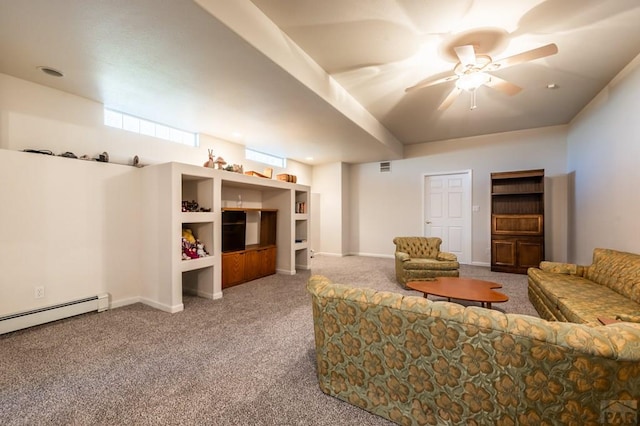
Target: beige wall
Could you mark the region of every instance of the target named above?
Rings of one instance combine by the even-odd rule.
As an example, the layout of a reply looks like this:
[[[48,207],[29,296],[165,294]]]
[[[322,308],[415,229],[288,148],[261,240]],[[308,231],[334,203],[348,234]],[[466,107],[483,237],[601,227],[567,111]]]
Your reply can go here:
[[[379,163],[360,164],[351,166],[351,238],[350,247],[352,252],[373,255],[392,256],[394,249],[392,239],[399,235],[422,235],[423,229],[422,175],[472,170],[472,204],[479,207],[479,211],[472,213],[472,263],[485,265],[490,263],[490,172],[545,168],[547,190],[552,192],[555,180],[564,180],[566,160],[566,126],[558,126],[546,128],[513,132],[463,139],[407,146],[405,150],[406,159],[391,162],[392,171],[388,173],[379,173]],[[562,226],[560,219],[548,224],[546,247],[548,259],[565,260],[566,234],[553,227]],[[566,196],[561,196],[562,184],[555,188],[556,199],[546,207],[547,218],[561,216],[566,209]]]
[[[638,56],[608,85],[572,123],[568,136],[568,169],[574,194],[570,207],[571,227],[569,249],[571,259],[582,264],[591,264],[593,248],[602,247],[640,253],[640,121],[637,114],[640,109],[640,56]]]

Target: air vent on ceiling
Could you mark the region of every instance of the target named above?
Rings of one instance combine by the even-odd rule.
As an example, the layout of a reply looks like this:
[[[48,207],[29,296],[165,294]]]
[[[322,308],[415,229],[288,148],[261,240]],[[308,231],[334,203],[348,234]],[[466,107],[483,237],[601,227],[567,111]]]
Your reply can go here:
[[[390,161],[386,161],[384,162],[380,162],[380,172],[390,172],[391,170],[391,165]]]

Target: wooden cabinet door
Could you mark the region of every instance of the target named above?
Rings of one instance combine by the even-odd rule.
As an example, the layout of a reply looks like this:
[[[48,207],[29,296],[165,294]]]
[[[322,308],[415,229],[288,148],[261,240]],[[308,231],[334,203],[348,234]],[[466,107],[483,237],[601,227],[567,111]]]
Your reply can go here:
[[[266,276],[270,275],[275,274],[276,270],[276,247],[270,247],[263,250],[261,265],[261,276]]]
[[[515,267],[517,263],[516,251],[517,249],[516,241],[512,239],[494,239],[492,242],[492,265],[499,266]]]
[[[246,262],[245,266],[246,270],[246,280],[249,281],[253,280],[262,276],[261,273],[261,267],[262,249],[258,249],[256,250],[250,250],[246,252]]]
[[[521,239],[517,241],[517,265],[523,269],[527,269],[530,267],[538,267],[543,259],[543,254],[544,252],[542,239],[536,238],[532,238],[530,239]]]
[[[246,257],[245,252],[240,252],[236,253],[222,253],[222,289],[241,283],[245,281],[245,259]]]
[[[512,238],[502,237],[494,237],[492,240],[492,270],[501,272],[520,273],[525,273],[529,267],[538,267],[541,261],[544,260],[544,239],[535,237],[516,237]]]
[[[249,251],[247,252],[246,267],[246,277],[247,281],[270,275],[275,273],[276,253],[276,247],[269,247]]]

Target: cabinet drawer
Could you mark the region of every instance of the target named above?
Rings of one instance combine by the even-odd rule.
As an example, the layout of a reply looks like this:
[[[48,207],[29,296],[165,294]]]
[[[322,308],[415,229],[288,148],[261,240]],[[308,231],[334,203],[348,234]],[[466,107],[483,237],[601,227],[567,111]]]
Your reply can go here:
[[[492,215],[492,234],[501,235],[543,235],[543,215]]]

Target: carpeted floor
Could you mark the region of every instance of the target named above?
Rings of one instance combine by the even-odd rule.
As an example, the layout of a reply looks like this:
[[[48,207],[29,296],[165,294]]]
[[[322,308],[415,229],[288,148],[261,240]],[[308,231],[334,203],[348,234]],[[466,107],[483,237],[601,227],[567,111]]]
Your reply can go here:
[[[323,274],[335,282],[417,295],[421,293],[402,290],[395,281],[393,260],[352,256],[341,258],[319,256],[312,260],[312,270],[292,276],[275,275],[225,290],[223,299],[214,301],[184,296],[185,311],[172,315],[138,304],[104,312],[88,314],[0,336],[0,425],[72,424],[77,425],[178,424],[255,425],[390,425],[387,421],[321,393],[316,381],[311,307],[305,284],[310,274]],[[538,316],[528,300],[526,275],[491,273],[487,268],[462,265],[461,275],[503,283],[502,291],[510,297],[509,302],[492,305],[498,310]]]

